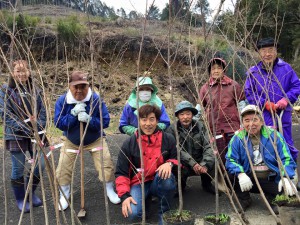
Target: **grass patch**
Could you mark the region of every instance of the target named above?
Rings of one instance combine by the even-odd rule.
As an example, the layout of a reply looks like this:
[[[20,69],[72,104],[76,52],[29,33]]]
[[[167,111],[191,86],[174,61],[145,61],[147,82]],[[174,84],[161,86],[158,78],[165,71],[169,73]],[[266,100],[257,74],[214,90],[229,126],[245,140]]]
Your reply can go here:
[[[0,123],[0,138],[3,138],[3,125],[4,124]]]
[[[73,15],[63,19],[59,19],[57,22],[57,29],[59,40],[62,42],[74,44],[86,33],[86,28],[82,25],[80,23],[79,18],[75,15]]]

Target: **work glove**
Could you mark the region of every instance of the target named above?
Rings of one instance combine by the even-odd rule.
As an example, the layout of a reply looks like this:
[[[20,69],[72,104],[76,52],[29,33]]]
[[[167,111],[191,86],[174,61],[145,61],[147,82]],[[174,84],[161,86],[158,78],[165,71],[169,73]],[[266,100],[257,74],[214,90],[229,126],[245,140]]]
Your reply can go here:
[[[272,111],[275,112],[277,108],[276,104],[272,103],[274,102],[269,102],[269,101],[265,103],[265,107],[268,111]]]
[[[286,189],[287,194],[290,196],[292,196],[296,194],[295,192],[296,188],[293,182],[288,182],[290,181],[286,178],[284,178],[281,180],[280,181],[278,185],[278,192],[281,192],[282,191],[283,183],[284,182]]]
[[[85,106],[86,108],[86,104],[84,103],[77,103],[73,109],[72,108],[71,113],[73,116],[77,116],[80,112],[84,112],[86,111]]]
[[[91,116],[85,112],[80,112],[78,115],[78,119],[80,122],[84,122],[87,123],[91,118]]]
[[[253,184],[251,180],[248,175],[244,173],[240,173],[238,176],[239,182],[240,187],[242,192],[247,191],[249,191],[253,186]]]
[[[276,104],[277,108],[281,109],[285,109],[288,105],[288,100],[287,102],[286,98],[283,98],[279,100]]]

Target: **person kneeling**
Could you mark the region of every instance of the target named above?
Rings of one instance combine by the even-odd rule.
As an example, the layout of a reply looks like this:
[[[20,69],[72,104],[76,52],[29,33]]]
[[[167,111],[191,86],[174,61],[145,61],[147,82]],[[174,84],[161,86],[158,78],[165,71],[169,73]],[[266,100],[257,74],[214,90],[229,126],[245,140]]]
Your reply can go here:
[[[158,107],[150,105],[144,105],[138,110],[139,118],[139,123],[141,134],[137,131],[129,138],[125,141],[118,156],[118,158],[115,175],[116,177],[116,187],[118,195],[121,199],[122,203],[122,213],[125,218],[128,218],[133,221],[141,220],[142,216],[142,173],[144,170],[145,182],[145,199],[151,199],[151,195],[158,197],[159,203],[159,210],[158,214],[159,218],[159,224],[162,224],[162,214],[170,209],[170,203],[174,195],[176,188],[176,184],[175,177],[172,172],[173,164],[177,164],[176,142],[173,136],[160,130],[157,125],[162,112]],[[144,164],[144,168],[141,168],[141,163],[139,143],[141,144]]]
[[[176,105],[175,115],[178,119],[177,123],[171,125],[166,131],[171,134],[175,137],[175,125],[177,125],[177,129],[181,151],[181,160],[183,165],[182,174],[182,186],[183,190],[185,189],[187,180],[189,176],[193,176],[197,175],[201,176],[202,187],[204,191],[215,194],[215,187],[211,184],[212,178],[210,178],[214,176],[214,157],[212,149],[209,142],[208,133],[206,128],[204,124],[199,120],[197,121],[193,119],[193,116],[197,115],[198,111],[189,101],[183,101]]]
[[[238,131],[234,136],[230,142],[227,154],[226,155],[226,168],[230,175],[229,175],[235,191],[238,197],[244,211],[250,206],[252,201],[250,196],[250,192],[255,193],[260,193],[253,176],[253,172],[256,174],[260,185],[265,194],[267,199],[270,203],[274,213],[278,214],[278,210],[276,206],[272,205],[271,200],[282,191],[284,185],[289,196],[295,195],[296,189],[293,183],[288,181],[287,176],[293,178],[296,165],[292,158],[290,151],[282,135],[274,129],[264,125],[262,114],[258,107],[254,105],[248,105],[241,112],[242,123],[244,128]],[[277,147],[278,154],[287,174],[283,174],[283,179],[281,179],[280,174],[279,164],[276,158],[274,146]],[[254,170],[252,172],[246,150],[248,151],[253,165]]]

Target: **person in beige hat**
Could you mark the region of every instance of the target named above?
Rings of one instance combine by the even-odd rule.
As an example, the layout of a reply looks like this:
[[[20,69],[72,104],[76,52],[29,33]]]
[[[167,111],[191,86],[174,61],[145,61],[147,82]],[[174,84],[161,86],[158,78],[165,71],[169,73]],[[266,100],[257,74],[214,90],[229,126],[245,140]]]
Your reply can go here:
[[[92,91],[90,87],[87,78],[88,74],[80,71],[74,71],[71,75],[69,83],[69,89],[67,93],[59,97],[55,105],[55,112],[54,121],[56,127],[63,131],[64,141],[61,151],[58,166],[56,172],[56,176],[62,191],[60,195],[59,208],[61,210],[65,210],[68,206],[68,202],[64,195],[68,198],[70,197],[70,187],[74,164],[81,140],[80,133],[80,123],[83,123],[86,130],[83,142],[83,151],[89,151],[93,158],[96,169],[99,175],[99,180],[103,181],[101,168],[100,151],[103,151],[104,163],[104,173],[107,191],[107,195],[110,201],[115,204],[120,203],[120,200],[115,192],[113,187],[114,175],[114,166],[107,145],[104,132],[101,128],[101,122],[104,130],[109,126],[110,118],[107,108],[104,102],[100,99],[99,95]],[[100,103],[101,105],[101,112],[102,118],[100,118]],[[103,142],[101,142],[101,136],[103,136]]]
[[[296,165],[292,157],[288,146],[284,138],[279,132],[272,128],[264,125],[262,113],[258,107],[254,105],[248,105],[241,111],[241,115],[243,128],[238,131],[233,137],[230,142],[226,156],[226,168],[242,207],[245,211],[251,204],[250,192],[255,193],[259,193],[258,188],[254,179],[253,175],[255,172],[261,187],[270,203],[274,212],[278,215],[278,210],[276,206],[272,205],[271,201],[276,195],[282,191],[283,185],[290,197],[296,193],[296,186],[285,177],[289,176],[292,180],[293,176],[294,178]],[[280,171],[276,157],[276,150],[287,173],[281,180]],[[254,171],[251,169],[249,160],[247,154],[248,150],[253,166]]]

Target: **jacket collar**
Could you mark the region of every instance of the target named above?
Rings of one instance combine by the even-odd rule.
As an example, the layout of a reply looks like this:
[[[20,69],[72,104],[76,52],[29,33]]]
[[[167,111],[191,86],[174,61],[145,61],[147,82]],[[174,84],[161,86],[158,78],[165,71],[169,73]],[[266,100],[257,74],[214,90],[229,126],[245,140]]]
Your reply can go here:
[[[209,85],[212,86],[218,83],[222,84],[223,85],[228,85],[232,83],[232,80],[228,77],[225,75],[224,75],[219,83],[216,79],[215,79],[211,77],[209,79]]]
[[[194,120],[192,120],[192,121],[189,128],[187,129],[182,126],[179,120],[177,122],[177,126],[178,130],[182,131],[186,130],[196,132],[200,131],[199,130],[199,129],[196,123],[198,123]]]
[[[92,93],[91,88],[89,88],[87,96],[81,101],[77,101],[73,96],[70,90],[69,89],[66,95],[66,100],[67,104],[76,104],[80,102],[86,102],[90,100],[92,95]]]

